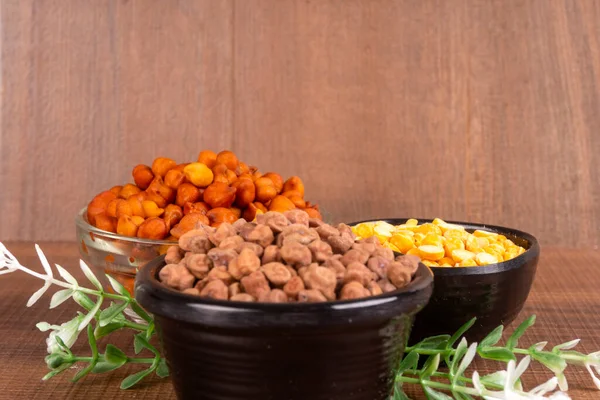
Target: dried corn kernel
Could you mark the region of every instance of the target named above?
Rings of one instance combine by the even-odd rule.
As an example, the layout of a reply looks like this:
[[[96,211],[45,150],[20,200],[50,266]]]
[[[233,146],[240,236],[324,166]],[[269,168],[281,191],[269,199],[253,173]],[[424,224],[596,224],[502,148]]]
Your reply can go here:
[[[464,244],[460,239],[452,238],[451,239],[447,239],[445,243],[444,244],[445,253],[446,257],[451,257],[454,250],[464,250],[465,248]]]
[[[414,219],[408,219],[405,224],[406,226],[410,226],[415,227],[418,225],[418,220]]]
[[[475,230],[473,233],[473,235],[477,237],[488,238],[497,238],[498,234],[493,232],[486,231],[480,230]]]
[[[460,263],[464,261],[475,257],[475,253],[472,252],[467,250],[454,250],[452,253],[452,258],[455,262]]]
[[[380,222],[376,223],[373,229],[374,234],[380,241],[382,243],[392,237],[392,233],[394,232],[395,228],[394,226],[386,222]]]
[[[422,256],[417,248],[413,248],[411,249],[404,254],[411,255],[415,255],[419,257]]]
[[[389,242],[399,249],[400,252],[406,254],[410,249],[414,248],[414,243],[412,238],[406,235],[402,234],[394,234],[391,238]]]
[[[443,258],[445,253],[443,246],[427,245],[422,245],[418,247],[419,254],[422,260],[428,260],[435,261],[439,260]]]
[[[426,237],[426,234],[424,233],[418,232],[413,235],[413,240],[416,247],[420,246],[422,244],[422,240]]]
[[[417,232],[422,233],[426,235],[427,234],[432,233],[440,235],[442,234],[440,227],[431,223],[427,223],[420,225],[416,230]]]
[[[383,242],[383,246],[389,248],[395,252],[397,252],[401,253],[401,252],[398,247],[396,247],[393,243],[389,242],[385,242],[384,244]]]
[[[374,234],[374,224],[364,223],[360,224],[359,224],[353,228],[353,232],[358,236],[363,238],[367,238],[373,236]]]
[[[428,260],[422,260],[421,262],[425,265],[429,267],[438,267],[440,266],[437,262]]]
[[[444,242],[443,236],[438,235],[434,234],[428,234],[422,239],[421,244],[422,245],[431,245],[438,246],[442,247]]]
[[[470,258],[465,260],[464,261],[457,264],[456,266],[461,267],[473,267],[478,266],[474,258]]]
[[[454,260],[450,257],[444,257],[438,261],[438,264],[441,266],[448,266],[452,267],[456,264]]]
[[[476,253],[480,252],[481,248],[477,239],[477,237],[470,235],[469,235],[467,239],[465,244],[466,250]]]
[[[490,264],[494,264],[499,262],[497,258],[495,256],[485,252],[481,252],[476,255],[475,259],[476,263],[480,266],[482,266]]]

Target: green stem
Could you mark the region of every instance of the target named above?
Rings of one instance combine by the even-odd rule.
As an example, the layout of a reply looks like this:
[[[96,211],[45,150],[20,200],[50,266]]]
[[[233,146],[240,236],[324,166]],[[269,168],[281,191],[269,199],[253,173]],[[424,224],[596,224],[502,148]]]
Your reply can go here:
[[[438,372],[434,372],[431,376],[438,378],[446,379],[450,380],[452,378],[449,373]],[[502,390],[504,386],[488,382],[485,382],[485,386],[489,388]],[[472,385],[473,382],[472,379],[460,376],[458,378],[459,381]],[[407,370],[403,372],[418,376],[421,371],[419,370]]]
[[[134,358],[136,357],[131,358],[127,357],[127,363],[144,364],[152,364],[156,362],[156,357],[154,358]],[[85,362],[89,363],[89,362],[93,361],[94,357],[83,357],[75,356],[77,357],[73,357],[68,361],[71,362]]]
[[[148,325],[136,323],[128,321],[126,321],[123,326],[124,328],[128,328],[144,332],[148,329]]]
[[[413,384],[418,384],[424,387],[443,390],[451,392],[459,392],[477,396],[481,395],[476,389],[462,386],[451,385],[429,380],[417,378],[412,378],[403,376],[399,376],[396,380],[398,382]]]

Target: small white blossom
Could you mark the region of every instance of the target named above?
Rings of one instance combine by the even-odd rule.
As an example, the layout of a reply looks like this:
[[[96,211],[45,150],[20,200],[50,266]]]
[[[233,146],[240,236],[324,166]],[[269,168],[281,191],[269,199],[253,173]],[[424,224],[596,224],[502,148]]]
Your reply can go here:
[[[73,319],[58,326],[51,326],[52,331],[49,336],[46,340],[47,346],[47,350],[50,354],[59,350],[60,348],[56,340],[57,335],[69,349],[76,341],[81,331],[78,329],[81,322],[84,317],[83,315],[79,315]]]

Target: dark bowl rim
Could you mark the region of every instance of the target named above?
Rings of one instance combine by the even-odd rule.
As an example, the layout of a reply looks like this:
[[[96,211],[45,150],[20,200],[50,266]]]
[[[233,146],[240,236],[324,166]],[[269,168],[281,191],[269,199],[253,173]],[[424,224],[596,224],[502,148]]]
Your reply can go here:
[[[325,310],[343,310],[366,309],[401,300],[405,297],[409,297],[417,293],[425,290],[433,284],[433,274],[430,268],[420,262],[413,280],[406,286],[394,291],[375,296],[371,296],[359,299],[332,301],[313,303],[280,303],[244,302],[225,300],[217,300],[183,293],[165,286],[158,280],[157,276],[161,268],[165,266],[165,254],[154,259],[141,268],[136,277],[134,294],[138,298],[138,289],[146,285],[154,292],[155,297],[172,304],[177,303],[218,308],[223,310],[258,311],[268,312],[275,311],[282,313],[310,313]]]
[[[483,229],[502,234],[517,237],[528,242],[529,246],[524,253],[512,259],[498,263],[484,266],[470,267],[455,267],[451,268],[430,266],[435,276],[454,276],[477,275],[499,273],[519,268],[523,266],[528,259],[539,257],[540,247],[538,240],[532,234],[512,228],[488,224],[458,221],[448,220],[444,220],[446,223],[460,225],[468,229]],[[410,219],[415,219],[420,222],[429,223],[433,222],[433,219],[427,218],[403,218],[395,217],[393,218],[373,218],[350,223],[346,224],[351,227],[361,223],[384,221],[393,224],[397,224]],[[402,253],[393,252],[397,255]]]

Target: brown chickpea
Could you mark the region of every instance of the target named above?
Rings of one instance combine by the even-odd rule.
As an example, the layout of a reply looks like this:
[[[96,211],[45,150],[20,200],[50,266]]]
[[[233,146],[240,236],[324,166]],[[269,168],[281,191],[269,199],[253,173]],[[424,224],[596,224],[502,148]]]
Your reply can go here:
[[[109,191],[116,195],[117,196],[119,196],[120,193],[123,187],[124,186],[116,185],[118,186],[113,186]]]
[[[217,158],[216,159],[217,163],[221,163],[226,165],[228,169],[235,172],[239,164],[239,161],[237,157],[233,152],[229,151],[225,150],[227,151],[221,151],[221,152],[217,154]]]
[[[142,190],[146,190],[154,178],[154,174],[149,166],[144,165],[140,164],[133,168],[132,174],[135,184]]]
[[[189,202],[184,205],[183,210],[183,214],[186,215],[192,213],[199,213],[205,215],[210,209],[210,208],[206,203],[202,202],[197,202],[193,203]]]
[[[208,150],[200,151],[197,161],[206,165],[207,167],[212,169],[217,162],[217,155],[215,152]]]
[[[131,184],[127,184],[122,187],[122,188],[118,196],[124,199],[127,199],[132,196],[142,191],[135,185]]]
[[[171,203],[175,200],[176,192],[165,184],[163,179],[159,176],[156,176],[146,191],[150,193],[154,192],[164,198],[168,202],[166,204]]]
[[[145,220],[139,227],[137,233],[137,237],[146,239],[150,239],[159,240],[163,239],[168,235],[167,226],[165,222],[162,218],[157,217],[153,217]]]
[[[137,236],[138,226],[133,221],[131,216],[125,215],[121,215],[118,219],[116,233],[121,235],[133,237]]]
[[[288,198],[281,195],[278,195],[272,200],[269,206],[269,211],[274,211],[283,213],[283,212],[291,210],[296,208],[293,202],[289,199]]]
[[[190,183],[183,183],[177,188],[176,201],[176,205],[181,206],[179,207],[184,207],[186,203],[194,203],[201,200],[200,190],[197,187]]]
[[[95,217],[100,214],[106,213],[107,207],[112,200],[116,199],[116,195],[110,191],[106,191],[96,195],[88,205],[87,210],[87,214],[88,222],[92,224],[96,223]]]
[[[175,167],[167,172],[165,176],[164,181],[165,185],[169,187],[174,190],[177,190],[180,185],[185,181],[186,177],[183,171]]]
[[[235,205],[241,208],[244,208],[254,201],[256,195],[256,191],[254,183],[249,179],[237,179],[231,186],[236,189]]]
[[[177,166],[177,163],[173,160],[169,158],[163,157],[159,157],[154,160],[151,168],[154,175],[159,177],[164,178],[168,171],[173,168]]]
[[[277,195],[277,191],[271,179],[264,177],[262,177],[257,179],[254,183],[256,187],[256,200],[261,202],[266,203],[271,200]]]
[[[209,225],[210,223],[208,217],[202,214],[198,213],[191,213],[184,216],[176,226],[170,230],[171,235],[172,235],[176,238],[180,237],[187,232],[195,229],[196,225],[199,224]]]
[[[229,185],[219,182],[214,182],[205,189],[204,196],[204,202],[208,204],[212,208],[216,208],[221,207],[226,208],[230,207],[235,199],[236,189],[228,186]]]
[[[110,232],[115,233],[116,233],[116,230],[117,222],[116,218],[112,217],[109,216],[104,213],[102,213],[95,216],[95,226],[99,229]]]
[[[220,226],[223,222],[231,223],[235,222],[237,219],[235,215],[231,209],[222,207],[217,207],[208,211],[206,215],[208,217],[211,226],[216,227]]]
[[[283,190],[284,192],[291,191],[297,191],[299,192],[301,197],[303,198],[305,193],[303,181],[297,176],[293,176],[286,180],[283,186]]]
[[[166,206],[164,213],[164,218],[168,231],[172,227],[179,223],[183,217],[183,213],[182,208],[174,204],[170,204]]]
[[[266,173],[262,176],[265,177],[270,178],[273,183],[278,194],[282,193],[283,185],[283,178],[279,174],[271,172]]]

